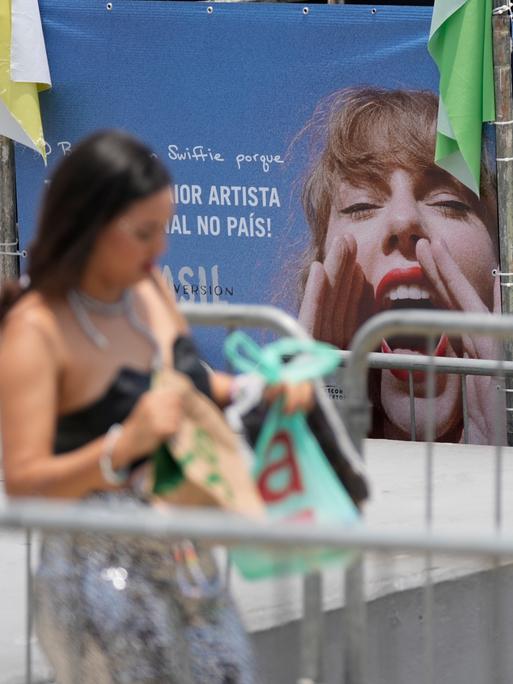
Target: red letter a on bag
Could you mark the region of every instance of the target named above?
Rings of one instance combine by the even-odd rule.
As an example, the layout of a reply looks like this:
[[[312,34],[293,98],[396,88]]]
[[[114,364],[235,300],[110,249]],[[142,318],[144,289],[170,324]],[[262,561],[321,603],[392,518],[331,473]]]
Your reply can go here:
[[[267,466],[260,475],[258,479],[258,487],[262,496],[265,501],[272,503],[276,502],[289,496],[294,493],[301,493],[303,489],[299,470],[294,456],[294,452],[290,437],[286,432],[278,432],[273,438],[268,447],[266,456],[269,458],[270,453],[278,447],[283,447],[284,453],[282,457],[274,461]],[[280,471],[283,471],[284,485],[279,489],[272,486],[271,478],[276,477]]]

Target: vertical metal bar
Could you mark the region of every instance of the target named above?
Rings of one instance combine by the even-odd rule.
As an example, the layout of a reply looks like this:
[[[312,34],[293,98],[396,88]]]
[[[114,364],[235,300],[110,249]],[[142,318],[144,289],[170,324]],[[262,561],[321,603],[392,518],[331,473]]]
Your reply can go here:
[[[504,598],[502,594],[503,587],[500,558],[496,556],[493,560],[493,567],[491,571],[492,595],[492,605],[491,628],[489,635],[491,642],[489,650],[491,658],[491,681],[495,684],[507,681],[503,676],[507,671],[505,665],[506,660],[505,655],[508,651],[504,636],[505,624],[502,602]],[[493,383],[496,389],[495,398],[494,425],[495,459],[494,498],[494,526],[498,532],[502,526],[502,501],[503,497],[502,486],[503,459],[502,444],[502,428],[501,423],[503,419],[502,402],[505,397],[500,384]],[[503,359],[498,359],[497,366],[499,373],[503,373]]]
[[[503,446],[501,436],[501,423],[503,419],[502,403],[504,394],[500,385],[494,382],[496,389],[494,419],[495,464],[494,491],[495,510],[494,511],[494,521],[496,530],[499,531],[502,525],[503,494],[502,489],[503,457]],[[497,366],[499,373],[503,373],[503,359],[498,359]]]
[[[14,146],[12,140],[0,135],[0,283],[9,278],[17,278],[19,274],[19,261],[17,255],[8,255],[3,252],[17,252],[18,239],[16,221],[15,171],[14,152]]]
[[[434,684],[434,668],[433,664],[434,658],[433,627],[433,609],[434,595],[432,575],[431,571],[432,559],[432,552],[427,552],[425,558],[425,579],[423,595],[424,623],[424,680],[425,684]]]
[[[498,123],[495,127],[496,143],[499,239],[500,255],[500,270],[506,273],[513,273],[513,118],[510,17],[508,11],[501,14],[494,14],[492,21],[493,29],[493,45],[496,118]],[[501,287],[502,312],[513,313],[513,287]],[[508,444],[513,445],[513,413],[510,409],[507,413],[507,426]],[[513,339],[506,339],[504,343],[505,359],[509,360],[513,359]],[[507,392],[506,397],[507,407],[513,410],[513,393]],[[513,380],[510,376],[506,380],[506,387],[513,390]],[[494,0],[494,8],[504,5],[504,0]]]
[[[31,529],[27,529],[26,534],[26,621],[26,637],[25,660],[25,680],[26,684],[32,684],[32,642],[33,620],[32,601],[33,597],[32,576],[32,533]]]
[[[4,136],[0,136],[0,284],[11,278],[19,277],[18,240],[16,217],[15,168],[13,141]],[[31,540],[31,532],[29,529],[26,534],[26,638],[25,661],[25,675],[27,684],[31,684],[32,678],[32,645],[31,641],[32,633]]]
[[[462,407],[463,415],[463,431],[464,443],[467,444],[469,443],[468,428],[468,399],[466,383],[466,375],[462,373],[461,378]]]
[[[491,585],[489,589],[492,603],[491,609],[490,626],[488,634],[489,672],[488,678],[491,684],[505,684],[507,680],[502,678],[503,666],[505,652],[502,650],[505,646],[503,638],[501,637],[502,629],[502,614],[501,605],[504,598],[501,594],[501,576],[500,559],[496,555],[492,560],[492,568],[490,572],[490,581]]]
[[[428,352],[430,360],[427,372],[426,385],[426,405],[425,428],[426,450],[426,464],[425,521],[427,529],[432,526],[433,516],[433,443],[436,437],[435,425],[436,415],[434,404],[435,390],[435,373],[433,357],[435,346],[435,339],[431,335],[428,339]],[[434,684],[434,667],[433,663],[434,655],[433,632],[433,604],[434,596],[431,570],[432,560],[432,554],[427,552],[425,560],[425,580],[423,596],[424,616],[424,642],[425,646],[424,655],[425,660],[424,669],[425,676],[424,678],[425,684]]]
[[[415,405],[415,400],[413,380],[413,373],[410,369],[408,372],[409,393],[410,403],[410,433],[411,441],[416,441]]]
[[[303,583],[303,618],[301,626],[300,677],[297,684],[315,684],[322,681],[322,646],[323,640],[322,636],[323,620],[322,591],[322,576],[320,572],[315,572],[305,576]]]
[[[367,684],[366,664],[367,658],[367,629],[364,578],[363,555],[346,570],[345,581],[345,627],[344,631],[346,648],[344,666],[345,684]]]
[[[488,632],[488,650],[490,666],[489,680],[493,684],[501,684],[507,680],[502,677],[506,671],[505,664],[506,643],[504,637],[504,630],[505,624],[502,603],[504,599],[502,592],[506,589],[502,585],[501,565],[499,557],[495,556],[492,560],[493,565],[490,572],[491,592],[491,623]],[[503,467],[501,429],[502,412],[501,407],[503,396],[501,384],[495,382],[496,392],[494,419],[495,466],[494,471],[494,505],[493,516],[495,529],[499,531],[502,525],[502,475]],[[502,371],[503,359],[498,359],[497,368]]]
[[[367,684],[366,664],[367,658],[367,612],[365,600],[364,573],[364,556],[362,555],[345,571],[345,610],[344,633],[345,637],[344,650],[344,684]],[[361,457],[363,453],[363,439],[366,435],[370,426],[370,413],[367,401],[351,403],[351,394],[354,390],[354,384],[346,381],[347,377],[346,368],[344,367],[343,381],[348,393],[346,400],[342,402],[343,416],[349,435]]]
[[[433,511],[433,444],[436,435],[435,430],[435,422],[436,418],[434,405],[435,389],[435,373],[433,355],[435,346],[433,336],[428,337],[428,352],[430,359],[429,365],[427,370],[426,385],[426,405],[425,428],[426,452],[425,475],[426,486],[425,497],[425,521],[427,528],[431,527]]]

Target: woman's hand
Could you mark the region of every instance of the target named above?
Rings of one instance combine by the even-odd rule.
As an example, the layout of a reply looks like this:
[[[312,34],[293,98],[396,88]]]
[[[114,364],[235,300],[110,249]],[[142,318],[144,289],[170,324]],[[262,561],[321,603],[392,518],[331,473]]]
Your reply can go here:
[[[128,464],[136,458],[151,452],[168,439],[177,431],[183,416],[181,388],[164,386],[146,392],[140,397],[132,411],[123,424],[123,431],[118,441],[116,465],[120,467]]]
[[[364,282],[363,272],[356,261],[357,247],[355,238],[351,235],[337,237],[333,242],[323,263],[316,261],[311,265],[298,318],[307,331],[316,339],[332,344],[342,349],[347,349],[358,324],[358,319]]]
[[[456,310],[486,313],[490,311],[452,257],[443,239],[437,239],[430,242],[426,239],[422,239],[417,242],[416,254],[422,268],[439,297],[443,300],[449,310]],[[497,381],[494,377],[469,375],[466,379],[469,423],[469,441],[473,443],[492,444],[497,437],[501,443],[505,443],[505,412],[504,393],[498,396]],[[490,336],[480,336],[462,335],[464,356],[477,359],[498,359],[502,357],[502,350],[499,340]],[[500,284],[498,275],[494,281],[493,302],[493,313],[501,313]],[[497,425],[496,412],[500,411],[501,418]]]
[[[308,382],[302,382],[295,384],[283,383],[267,388],[264,394],[264,398],[271,403],[281,396],[283,399],[283,411],[287,414],[291,414],[299,411],[308,412],[314,407],[315,394],[313,384]]]

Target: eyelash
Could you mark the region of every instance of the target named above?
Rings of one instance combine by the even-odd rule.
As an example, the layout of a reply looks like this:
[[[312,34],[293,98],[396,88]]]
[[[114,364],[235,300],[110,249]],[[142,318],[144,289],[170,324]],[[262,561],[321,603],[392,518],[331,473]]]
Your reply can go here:
[[[364,220],[371,217],[373,212],[381,207],[379,205],[375,205],[367,203],[357,203],[340,210],[341,215],[348,216],[353,220]]]
[[[447,218],[462,218],[467,216],[470,211],[470,207],[464,203],[456,200],[446,200],[444,201],[431,203],[428,205],[436,208]]]
[[[445,218],[463,218],[467,216],[471,209],[467,204],[456,200],[448,200],[431,203],[427,205],[434,207],[442,213]],[[380,208],[380,206],[368,203],[357,203],[340,210],[340,214],[347,216],[352,220],[365,220],[371,217],[374,211]]]

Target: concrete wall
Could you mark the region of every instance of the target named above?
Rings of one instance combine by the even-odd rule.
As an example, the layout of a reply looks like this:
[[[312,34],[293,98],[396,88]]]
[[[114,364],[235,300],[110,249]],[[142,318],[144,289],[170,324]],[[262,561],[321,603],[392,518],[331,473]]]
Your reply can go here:
[[[485,571],[434,585],[433,620],[433,684],[512,684],[513,676],[513,568],[509,566],[496,571]],[[423,589],[419,587],[387,595],[370,602],[368,606],[368,684],[424,684],[426,671],[426,625]],[[294,684],[299,676],[299,653],[300,635],[298,621],[253,634],[262,684]],[[343,680],[343,653],[346,627],[343,608],[326,613],[324,623],[323,684],[341,684]],[[494,587],[499,593],[498,612],[494,615]]]

